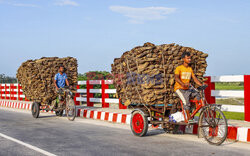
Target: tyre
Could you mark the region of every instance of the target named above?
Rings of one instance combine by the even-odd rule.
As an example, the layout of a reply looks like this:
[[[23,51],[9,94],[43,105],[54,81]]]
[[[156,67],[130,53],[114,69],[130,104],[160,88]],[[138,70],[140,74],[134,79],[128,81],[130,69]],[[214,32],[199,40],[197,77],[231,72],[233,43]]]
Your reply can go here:
[[[69,100],[65,100],[67,101],[66,106],[66,113],[68,120],[73,121],[74,121],[76,114],[76,107],[73,99],[71,98],[67,99]]]
[[[40,104],[36,102],[33,102],[32,104],[32,108],[31,109],[32,115],[34,118],[38,118],[40,113]]]
[[[60,111],[56,111],[56,116],[62,116],[63,114],[63,110],[58,110]]]
[[[132,112],[130,126],[132,131],[135,136],[137,136],[141,137],[145,135],[146,135],[146,134],[148,130],[148,121],[147,117],[144,112],[138,109],[139,110],[136,110]]]
[[[201,112],[199,119],[199,131],[208,143],[214,145],[220,145],[226,140],[228,131],[228,126],[227,121],[222,111],[216,107],[214,107],[208,108],[210,107],[206,108]]]

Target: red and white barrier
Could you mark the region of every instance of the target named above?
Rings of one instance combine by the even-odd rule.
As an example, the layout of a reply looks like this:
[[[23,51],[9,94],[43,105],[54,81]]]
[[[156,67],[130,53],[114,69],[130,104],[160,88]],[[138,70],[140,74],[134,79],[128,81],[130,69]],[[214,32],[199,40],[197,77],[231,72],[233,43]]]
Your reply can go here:
[[[244,142],[250,142],[250,127],[240,127],[230,126],[229,124],[228,129],[228,133],[227,138],[232,140],[236,140]],[[185,133],[192,134],[197,134],[198,132],[198,125],[191,125],[189,126],[183,126],[179,128]]]
[[[13,84],[0,84],[0,99],[18,100],[22,101],[25,97],[25,95],[23,95],[23,93],[22,88],[20,84],[15,83]],[[26,98],[25,101],[28,101]]]
[[[78,116],[85,118],[92,119],[107,121],[115,123],[119,123],[130,124],[130,121],[131,115],[127,114],[117,113],[111,112],[99,111],[91,109],[79,109],[78,112]]]
[[[86,81],[78,81],[78,88],[80,88],[80,85],[86,85],[86,89],[77,89],[77,93],[79,93],[79,97],[76,97],[76,101],[80,101],[87,102],[87,106],[92,107],[94,103],[102,103],[102,107],[105,108],[109,107],[109,103],[115,103],[119,104],[119,108],[122,109],[126,109],[127,107],[122,104],[121,103],[119,99],[115,98],[109,98],[109,94],[114,94],[116,93],[116,89],[109,89],[109,85],[112,84],[113,84],[113,80],[88,80]],[[94,93],[100,93],[102,94],[102,98],[94,98]],[[93,89],[94,85],[101,85],[101,88],[99,89]],[[88,96],[84,97],[80,97],[80,93],[81,94],[84,93]]]
[[[0,106],[3,107],[11,108],[20,109],[31,110],[32,102],[22,101],[16,101],[4,100],[0,100]]]
[[[250,75],[232,75],[228,76],[217,76],[207,77],[208,79],[206,83],[208,84],[208,88],[205,91],[205,95],[208,102],[209,103],[211,104],[216,103],[216,97],[238,98],[244,98],[244,106],[230,105],[222,105],[222,109],[223,111],[236,112],[243,112],[245,115],[245,121],[249,121],[250,123]],[[215,82],[244,82],[244,90],[215,90]]]

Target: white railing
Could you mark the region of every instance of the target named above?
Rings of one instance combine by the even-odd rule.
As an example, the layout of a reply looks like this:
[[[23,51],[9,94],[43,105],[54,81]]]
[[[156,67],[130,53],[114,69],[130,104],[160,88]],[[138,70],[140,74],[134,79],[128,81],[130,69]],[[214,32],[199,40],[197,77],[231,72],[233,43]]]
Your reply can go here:
[[[232,98],[244,98],[244,90],[211,90],[211,96],[215,97]],[[244,75],[231,75],[229,76],[211,76],[211,81],[212,83],[219,82],[244,82]],[[223,111],[236,112],[244,112],[244,106],[240,105],[242,106],[236,105],[232,105],[222,104],[222,109]]]

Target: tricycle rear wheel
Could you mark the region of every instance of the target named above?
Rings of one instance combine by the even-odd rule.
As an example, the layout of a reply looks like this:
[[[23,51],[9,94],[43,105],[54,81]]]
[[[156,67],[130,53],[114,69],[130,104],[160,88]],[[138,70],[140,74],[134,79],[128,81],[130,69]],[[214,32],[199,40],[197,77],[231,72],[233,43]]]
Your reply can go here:
[[[148,130],[148,121],[147,117],[143,111],[139,109],[136,110],[132,112],[130,126],[132,131],[135,136],[137,136],[142,137],[142,136],[146,135],[146,134]]]
[[[32,115],[34,118],[38,118],[40,113],[40,104],[37,102],[33,102],[32,104],[32,108],[31,109]]]

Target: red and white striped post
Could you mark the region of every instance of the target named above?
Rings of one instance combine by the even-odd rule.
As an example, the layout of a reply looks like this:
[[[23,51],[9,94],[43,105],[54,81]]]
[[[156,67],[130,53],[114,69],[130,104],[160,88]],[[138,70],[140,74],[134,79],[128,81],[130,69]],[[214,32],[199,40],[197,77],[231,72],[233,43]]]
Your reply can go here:
[[[13,100],[13,84],[10,84],[10,99]]]
[[[76,91],[74,98],[75,105],[80,105],[80,101],[77,101],[76,98],[79,97],[80,97],[80,93],[77,93]],[[80,89],[80,85],[77,85],[76,88],[77,90]]]
[[[208,86],[205,91],[205,97],[208,103],[211,104],[215,104],[216,102],[215,96],[214,98],[211,94],[211,90],[215,90],[215,83],[213,82],[211,82],[211,76],[207,76],[206,79],[207,77],[207,81],[205,82]]]
[[[90,98],[93,98],[93,93],[90,93],[90,89],[93,89],[93,85],[91,85],[89,80],[87,80],[86,83],[87,99],[87,106],[89,107],[93,107],[94,105],[94,103],[92,102],[90,102]]]
[[[9,89],[9,85],[8,87],[6,83],[5,86],[5,99],[10,99],[10,97],[6,95],[8,94],[9,96],[9,91],[6,91]]]
[[[17,100],[17,97],[14,96],[18,93],[14,90],[18,88],[17,87],[14,83],[13,85],[13,91],[14,97],[13,95],[13,100]]]
[[[15,84],[10,84],[11,98],[11,100],[16,100],[15,95],[16,94],[15,89],[16,88]]]
[[[0,84],[0,99],[4,99],[2,97],[2,84]]]
[[[105,93],[105,90],[108,89],[109,89],[109,85],[107,84],[105,84],[105,80],[101,80],[101,84],[102,96],[102,107],[104,108],[108,108],[109,107],[109,103],[106,103],[105,100],[107,98],[109,98],[109,94]]]
[[[22,95],[21,90],[22,88],[20,84],[18,84],[18,100],[22,100],[20,101],[24,100],[20,97]]]
[[[250,75],[244,75],[244,105],[245,121],[246,121],[250,122]]]

